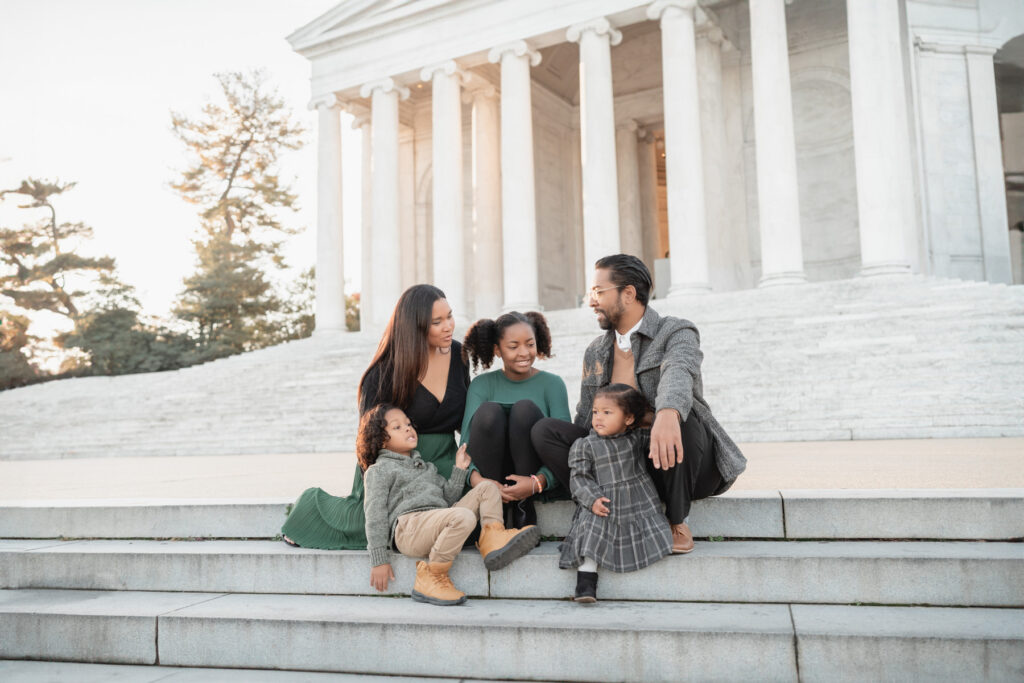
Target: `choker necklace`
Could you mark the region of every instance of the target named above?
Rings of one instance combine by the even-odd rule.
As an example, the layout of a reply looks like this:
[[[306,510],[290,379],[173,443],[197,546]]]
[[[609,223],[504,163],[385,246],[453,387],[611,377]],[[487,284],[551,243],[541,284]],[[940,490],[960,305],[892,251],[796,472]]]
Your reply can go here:
[[[451,346],[450,346],[446,348],[442,347],[437,347],[440,354],[445,355],[449,354],[451,351]]]

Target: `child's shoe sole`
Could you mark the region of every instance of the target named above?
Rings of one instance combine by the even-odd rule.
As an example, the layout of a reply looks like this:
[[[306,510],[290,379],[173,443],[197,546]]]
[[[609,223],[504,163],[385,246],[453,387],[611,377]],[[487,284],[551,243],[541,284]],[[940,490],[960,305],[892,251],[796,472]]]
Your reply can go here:
[[[416,601],[441,606],[451,606],[460,605],[466,602],[467,598],[466,595],[457,600],[447,601],[427,596],[414,590],[411,594],[411,598]]]
[[[512,562],[530,552],[539,542],[541,534],[539,527],[533,526],[522,531],[514,537],[504,546],[488,554],[484,559],[485,567],[490,571],[502,569]]]

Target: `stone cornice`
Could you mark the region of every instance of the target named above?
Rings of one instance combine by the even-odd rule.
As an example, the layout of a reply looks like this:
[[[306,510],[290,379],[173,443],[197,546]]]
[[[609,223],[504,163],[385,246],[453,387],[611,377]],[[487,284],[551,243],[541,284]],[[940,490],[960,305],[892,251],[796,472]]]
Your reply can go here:
[[[622,42],[622,36],[621,32],[614,28],[606,17],[598,17],[598,18],[572,25],[567,29],[566,36],[568,41],[577,43],[581,41],[583,35],[588,32],[592,32],[599,36],[608,35],[610,45],[615,46]]]
[[[393,92],[397,92],[400,100],[405,100],[410,96],[410,92],[408,88],[397,84],[391,77],[386,78],[364,84],[360,89],[360,93],[361,97],[370,97],[374,91],[379,90],[386,94]]]
[[[517,40],[496,46],[489,51],[488,56],[488,61],[492,63],[499,63],[506,53],[510,53],[517,57],[529,56],[530,65],[535,67],[541,63],[541,54],[537,51],[531,48],[529,44],[524,40]]]

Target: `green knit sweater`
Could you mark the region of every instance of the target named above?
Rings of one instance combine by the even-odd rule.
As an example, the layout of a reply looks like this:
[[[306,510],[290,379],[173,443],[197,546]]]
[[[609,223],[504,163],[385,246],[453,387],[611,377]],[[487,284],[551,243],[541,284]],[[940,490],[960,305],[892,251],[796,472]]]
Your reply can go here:
[[[434,464],[423,460],[417,450],[408,456],[381,448],[376,462],[367,469],[364,475],[365,494],[364,501],[367,543],[372,567],[390,563],[392,538],[399,516],[409,513],[449,507],[460,499],[468,471],[455,467],[447,481],[438,473]]]

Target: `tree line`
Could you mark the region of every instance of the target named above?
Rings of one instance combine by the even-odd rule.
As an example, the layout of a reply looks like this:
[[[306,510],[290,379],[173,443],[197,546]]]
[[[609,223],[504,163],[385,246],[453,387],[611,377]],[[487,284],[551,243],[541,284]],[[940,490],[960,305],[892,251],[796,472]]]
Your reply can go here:
[[[278,173],[281,155],[303,147],[305,131],[260,71],[217,74],[221,97],[193,115],[171,112],[171,129],[184,148],[186,163],[170,187],[197,210],[199,224],[194,237],[195,271],[186,277],[168,321],[145,315],[133,287],[121,280],[113,257],[89,255],[89,239],[94,232],[86,223],[60,220],[59,201],[76,183],[27,177],[18,187],[0,190],[0,202],[14,202],[34,219],[18,228],[0,225],[0,390],[68,376],[113,375],[176,369],[309,336],[315,325],[313,306],[315,273],[311,267],[285,286],[275,286],[268,275],[288,268],[282,253],[285,239],[301,231],[288,227],[283,219],[297,211],[297,196]],[[51,343],[65,352],[65,360],[56,372],[44,370],[33,356],[32,314],[43,310],[66,318],[71,329],[51,337]],[[358,293],[348,300],[349,329],[358,329]]]

